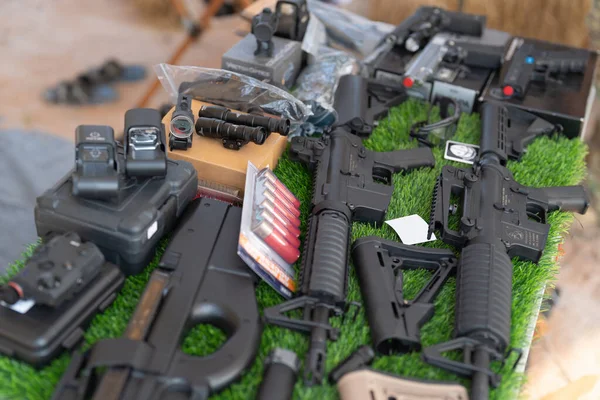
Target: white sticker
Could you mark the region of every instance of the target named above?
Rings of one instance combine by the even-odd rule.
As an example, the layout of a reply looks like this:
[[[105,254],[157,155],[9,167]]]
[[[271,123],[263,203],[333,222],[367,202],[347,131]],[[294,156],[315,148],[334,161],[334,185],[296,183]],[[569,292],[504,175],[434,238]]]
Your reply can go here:
[[[467,164],[473,164],[478,157],[480,148],[476,145],[454,141],[448,140],[446,143],[446,147],[445,151],[444,158],[448,160],[455,161]]]
[[[148,228],[147,233],[147,239],[149,239],[157,232],[158,228],[158,222],[156,221],[154,221],[152,225]]]
[[[386,222],[399,236],[403,244],[409,245],[423,243],[436,240],[435,234],[432,233],[431,239],[427,239],[428,229],[428,223],[416,214],[407,216],[387,221]]]
[[[27,313],[35,304],[35,301],[32,299],[22,299],[11,305],[9,305],[3,302],[0,303],[4,306],[9,308],[18,313],[23,314]]]

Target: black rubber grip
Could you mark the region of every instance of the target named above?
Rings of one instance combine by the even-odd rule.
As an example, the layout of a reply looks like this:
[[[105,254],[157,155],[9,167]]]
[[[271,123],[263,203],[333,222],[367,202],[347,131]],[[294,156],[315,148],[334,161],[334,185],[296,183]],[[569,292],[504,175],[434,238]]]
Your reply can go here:
[[[473,243],[465,247],[462,251],[458,270],[456,296],[456,320],[455,333],[456,337],[469,337],[481,341],[501,353],[505,351],[510,339],[512,274],[513,267],[512,263],[506,252],[506,247],[498,240],[494,243]]]
[[[345,282],[348,265],[349,249],[349,242],[351,225],[346,215],[339,211],[325,209],[312,216],[306,254],[304,254],[305,262],[311,264],[304,266],[305,271],[311,272],[308,294],[313,295],[324,294],[336,301],[343,301],[345,297]]]
[[[576,212],[582,214],[586,212],[590,202],[589,196],[583,186],[578,185],[576,186],[548,187],[542,189],[548,198],[549,210],[551,211],[558,210]]]

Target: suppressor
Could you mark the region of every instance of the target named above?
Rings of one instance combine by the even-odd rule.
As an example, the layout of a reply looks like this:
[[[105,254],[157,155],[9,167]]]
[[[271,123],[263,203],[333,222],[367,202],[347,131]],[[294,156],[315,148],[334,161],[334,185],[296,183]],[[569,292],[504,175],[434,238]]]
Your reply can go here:
[[[292,398],[293,390],[296,381],[299,368],[299,361],[296,354],[292,351],[280,348],[276,348],[270,353],[265,362],[265,372],[258,391],[257,400],[288,400]]]
[[[216,119],[235,124],[253,127],[262,127],[266,129],[268,133],[275,132],[285,136],[289,134],[291,123],[289,119],[285,118],[275,118],[250,114],[236,113],[224,107],[214,106],[202,106],[199,112],[199,117]]]

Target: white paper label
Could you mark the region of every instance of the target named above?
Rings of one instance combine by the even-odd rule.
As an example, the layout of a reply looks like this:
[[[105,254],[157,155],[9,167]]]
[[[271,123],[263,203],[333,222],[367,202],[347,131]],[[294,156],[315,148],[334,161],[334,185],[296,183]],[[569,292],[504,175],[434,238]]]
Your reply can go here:
[[[35,301],[32,299],[23,299],[18,301],[12,305],[9,305],[3,302],[1,304],[4,306],[9,308],[18,313],[23,314],[27,313],[35,304]]]
[[[426,221],[417,214],[407,216],[387,221],[386,222],[398,235],[403,243],[409,245],[423,243],[436,240],[435,234],[432,234],[431,238],[427,240],[428,226]]]
[[[155,222],[148,228],[147,233],[147,239],[149,239],[156,233],[158,229],[158,225],[157,221],[153,221]]]

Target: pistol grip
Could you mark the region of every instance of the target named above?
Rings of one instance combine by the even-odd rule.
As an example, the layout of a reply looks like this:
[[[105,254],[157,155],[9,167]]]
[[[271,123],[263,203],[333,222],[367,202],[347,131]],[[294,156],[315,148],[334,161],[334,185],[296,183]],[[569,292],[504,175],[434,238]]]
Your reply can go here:
[[[551,187],[534,189],[542,192],[547,199],[548,209],[549,211],[553,211],[557,210],[575,212],[581,214],[585,214],[590,203],[589,195],[582,185],[578,185],[574,186]]]
[[[431,167],[435,166],[435,159],[430,148],[426,147],[420,147],[418,148],[392,151],[388,152],[372,152],[376,167],[383,167],[391,169],[394,172],[405,171],[421,167]]]

